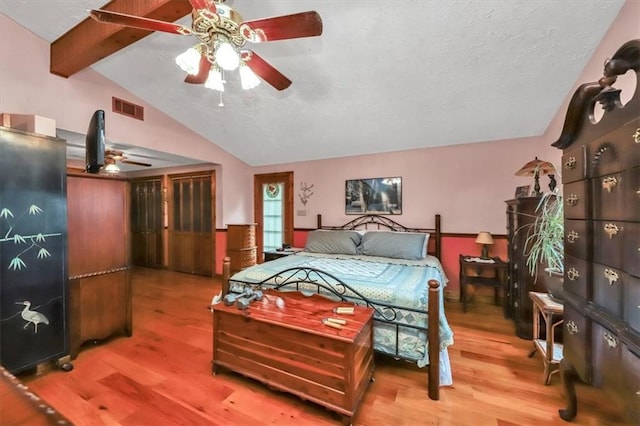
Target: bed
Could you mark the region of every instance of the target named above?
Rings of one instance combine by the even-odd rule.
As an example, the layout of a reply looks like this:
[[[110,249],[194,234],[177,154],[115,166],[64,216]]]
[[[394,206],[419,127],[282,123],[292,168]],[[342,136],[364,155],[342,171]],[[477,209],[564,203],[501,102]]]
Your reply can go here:
[[[223,270],[223,296],[229,292],[241,293],[247,285],[253,288],[272,288],[283,291],[300,291],[304,293],[319,293],[334,299],[368,306],[374,309],[374,348],[377,352],[427,368],[429,398],[439,400],[439,387],[452,384],[451,371],[447,349],[453,342],[453,334],[445,316],[442,290],[447,280],[439,260],[441,249],[440,215],[435,215],[433,228],[408,228],[385,216],[375,215],[360,216],[341,226],[322,226],[322,218],[319,214],[317,230],[310,231],[303,251],[250,267],[230,276],[229,262],[225,259]]]

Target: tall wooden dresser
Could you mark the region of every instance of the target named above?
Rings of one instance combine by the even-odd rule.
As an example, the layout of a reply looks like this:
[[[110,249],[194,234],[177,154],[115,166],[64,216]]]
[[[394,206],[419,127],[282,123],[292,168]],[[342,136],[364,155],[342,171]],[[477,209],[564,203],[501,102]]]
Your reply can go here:
[[[605,65],[604,76],[598,82],[584,84],[578,88],[571,100],[561,136],[552,146],[563,149],[562,161],[565,209],[565,272],[563,290],[565,295],[564,318],[564,359],[559,366],[569,406],[559,412],[564,420],[571,420],[577,415],[577,402],[573,379],[578,378],[606,391],[613,401],[620,402],[624,417],[631,425],[640,423],[640,82],[630,102],[623,106],[620,101],[620,91],[613,86],[617,76],[633,69],[637,77],[640,70],[640,38],[624,44]],[[598,103],[604,108],[604,116],[597,122],[590,120]]]
[[[509,259],[508,283],[505,295],[505,314],[514,320],[516,328],[516,334],[520,337],[526,339],[532,339],[533,333],[533,304],[529,296],[529,291],[546,292],[546,287],[543,280],[536,280],[530,274],[526,264],[525,249],[525,242],[527,238],[527,225],[532,224],[537,216],[536,209],[541,197],[523,197],[506,201],[508,255]]]
[[[249,223],[247,224],[231,224],[227,225],[227,254],[230,258],[230,265],[231,273],[237,272],[248,267],[256,264],[257,258],[256,233],[257,223]]]

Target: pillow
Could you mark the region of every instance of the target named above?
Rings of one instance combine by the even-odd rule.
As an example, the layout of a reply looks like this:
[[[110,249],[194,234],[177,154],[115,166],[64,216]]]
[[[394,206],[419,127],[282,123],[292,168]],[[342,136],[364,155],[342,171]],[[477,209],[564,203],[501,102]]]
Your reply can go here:
[[[426,258],[426,254],[429,234],[427,233],[399,232],[375,231],[377,232],[368,232],[363,236],[360,248],[360,252],[365,255],[404,259],[411,260],[418,260]]]
[[[354,231],[328,230],[315,230],[308,233],[305,247],[305,251],[316,253],[337,254],[346,254],[353,255],[358,254],[358,245],[360,244],[362,236],[358,232]]]

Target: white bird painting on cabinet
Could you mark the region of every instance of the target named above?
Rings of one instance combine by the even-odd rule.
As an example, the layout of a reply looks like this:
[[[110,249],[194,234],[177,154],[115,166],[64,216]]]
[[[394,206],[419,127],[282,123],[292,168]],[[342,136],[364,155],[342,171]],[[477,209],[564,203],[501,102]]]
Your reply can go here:
[[[37,335],[38,324],[42,323],[48,326],[49,322],[46,316],[39,312],[30,309],[31,305],[31,301],[26,300],[22,302],[16,302],[16,304],[21,304],[25,306],[21,313],[21,317],[27,322],[23,328],[26,329],[30,324],[34,324],[34,331]]]

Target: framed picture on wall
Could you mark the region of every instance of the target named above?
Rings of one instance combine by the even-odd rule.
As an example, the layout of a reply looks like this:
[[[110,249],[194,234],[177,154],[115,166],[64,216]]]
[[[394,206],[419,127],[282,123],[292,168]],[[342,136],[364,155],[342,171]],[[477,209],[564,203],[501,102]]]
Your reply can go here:
[[[524,186],[518,186],[516,189],[515,196],[516,198],[520,198],[529,196],[530,190],[530,185],[526,185]]]
[[[346,180],[345,193],[345,210],[346,214],[381,214],[398,215],[402,214],[402,177],[386,177],[384,178],[377,178],[350,180]]]

